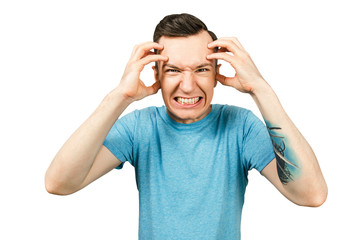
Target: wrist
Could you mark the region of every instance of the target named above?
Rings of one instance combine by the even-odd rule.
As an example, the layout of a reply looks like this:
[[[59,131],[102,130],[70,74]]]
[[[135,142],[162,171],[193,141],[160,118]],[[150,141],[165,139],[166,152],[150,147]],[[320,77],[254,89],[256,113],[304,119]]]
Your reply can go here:
[[[110,111],[115,113],[116,114],[120,113],[119,116],[134,100],[126,96],[119,88],[116,88],[114,89],[106,95],[101,104],[102,107],[109,110]]]
[[[282,116],[283,110],[283,109],[279,100],[274,90],[264,81],[266,83],[262,87],[256,88],[250,94],[253,99],[258,107],[264,119],[268,121],[275,122],[277,121],[273,121],[273,116]]]
[[[253,87],[251,93],[250,91],[250,95],[254,98],[259,98],[263,96],[268,96],[274,94],[274,92],[270,85],[263,79],[262,79],[259,84]]]
[[[130,97],[124,90],[123,92],[123,88],[119,85],[110,92],[107,96],[108,98],[112,99],[116,102],[121,103],[128,105],[129,105],[135,101],[134,98]]]

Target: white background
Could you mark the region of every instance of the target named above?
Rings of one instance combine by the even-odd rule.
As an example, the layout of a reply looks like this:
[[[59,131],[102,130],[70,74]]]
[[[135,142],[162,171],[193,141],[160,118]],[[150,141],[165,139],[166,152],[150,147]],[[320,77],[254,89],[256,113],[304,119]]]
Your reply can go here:
[[[69,136],[94,110],[106,94],[118,84],[134,44],[152,40],[152,34],[156,24],[167,14],[186,12],[194,14],[204,21],[219,37],[236,36],[250,54],[264,77],[275,90],[288,113],[315,151],[329,187],[328,201],[319,208],[307,208],[296,206],[287,200],[255,170],[250,173],[242,220],[242,238],[247,240],[266,239],[359,239],[359,189],[358,185],[359,151],[359,62],[360,48],[359,25],[360,21],[359,8],[355,0],[329,1],[304,0],[300,1],[261,0],[235,1],[123,1],[9,1],[0,2],[0,135],[1,146],[0,179],[0,239],[137,239],[138,221],[138,199],[133,167],[127,162],[122,171],[113,171],[78,193],[64,197],[49,195],[44,188],[44,174],[54,155]],[[214,103],[233,104],[251,109],[259,116],[259,112],[250,97],[218,84],[215,90]],[[130,106],[126,112],[152,105],[162,105],[161,93]],[[145,81],[150,84],[153,78],[149,66],[142,75]]]

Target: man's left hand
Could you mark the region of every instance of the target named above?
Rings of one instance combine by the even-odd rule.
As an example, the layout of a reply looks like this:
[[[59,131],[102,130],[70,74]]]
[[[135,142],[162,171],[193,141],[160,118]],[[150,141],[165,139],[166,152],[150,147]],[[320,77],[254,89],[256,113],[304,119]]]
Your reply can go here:
[[[249,55],[245,50],[237,38],[231,37],[233,38],[220,38],[217,40],[208,44],[208,48],[212,49],[218,46],[219,50],[218,51],[207,56],[208,59],[220,59],[225,61],[229,63],[234,69],[236,73],[234,77],[229,77],[222,75],[217,70],[216,79],[224,85],[233,87],[238,90],[244,93],[254,93],[254,91],[262,86],[266,83]]]

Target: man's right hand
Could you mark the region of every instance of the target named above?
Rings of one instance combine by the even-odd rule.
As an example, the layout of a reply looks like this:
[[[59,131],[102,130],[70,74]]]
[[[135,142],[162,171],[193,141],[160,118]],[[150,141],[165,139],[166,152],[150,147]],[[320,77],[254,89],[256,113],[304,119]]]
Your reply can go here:
[[[118,88],[125,98],[131,101],[136,101],[146,97],[153,94],[157,93],[160,88],[160,82],[156,80],[152,86],[146,86],[140,78],[140,74],[146,65],[152,62],[161,61],[168,61],[168,57],[159,54],[155,54],[151,49],[162,50],[164,46],[160,44],[153,42],[147,42],[142,44],[135,46],[132,53],[129,61],[126,67]]]
[[[96,110],[72,135],[65,143],[54,158],[47,171],[45,179],[45,183],[47,191],[54,194],[64,195],[73,193],[81,189],[108,172],[113,169],[121,163],[115,156],[103,145],[104,140],[114,123],[130,103],[136,100],[139,100],[149,95],[154,94],[160,89],[160,84],[157,80],[152,86],[148,87],[140,80],[140,74],[146,65],[152,62],[159,61],[168,61],[167,57],[155,54],[152,49],[162,50],[163,46],[157,43],[152,42],[148,42],[143,44],[136,46],[126,67],[124,74],[118,87],[109,93],[104,99]]]

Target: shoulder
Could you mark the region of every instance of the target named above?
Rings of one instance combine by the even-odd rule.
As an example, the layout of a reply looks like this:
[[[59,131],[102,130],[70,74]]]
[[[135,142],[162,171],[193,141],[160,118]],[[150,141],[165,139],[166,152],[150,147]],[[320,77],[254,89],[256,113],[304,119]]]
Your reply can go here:
[[[246,132],[247,131],[252,128],[256,127],[260,127],[265,124],[250,110],[245,108],[240,107],[231,105],[215,105],[213,110],[217,111],[218,119],[218,121],[225,125],[225,126],[229,128],[229,127],[239,129],[241,129]]]
[[[249,114],[252,115],[252,113],[250,110],[240,107],[232,105],[225,105],[215,104],[214,106],[213,104],[214,112],[215,110],[222,120],[227,120],[225,119],[234,120],[234,119],[241,120],[239,119],[245,120]]]
[[[146,125],[150,124],[156,120],[162,111],[164,111],[163,107],[148,107],[141,109],[137,109],[122,116],[117,120],[116,124],[126,125],[128,126],[137,127],[140,125]]]
[[[157,115],[162,111],[163,107],[159,107],[151,106],[153,107],[148,107],[141,109],[137,109],[122,116],[121,115],[120,119],[128,120],[127,119],[135,120],[134,119],[151,117],[152,116]]]
[[[160,116],[162,111],[164,111],[165,106],[158,107],[152,106],[151,107],[147,107],[142,109],[136,110],[133,113],[136,118],[142,121],[153,120],[158,118],[158,116]]]

